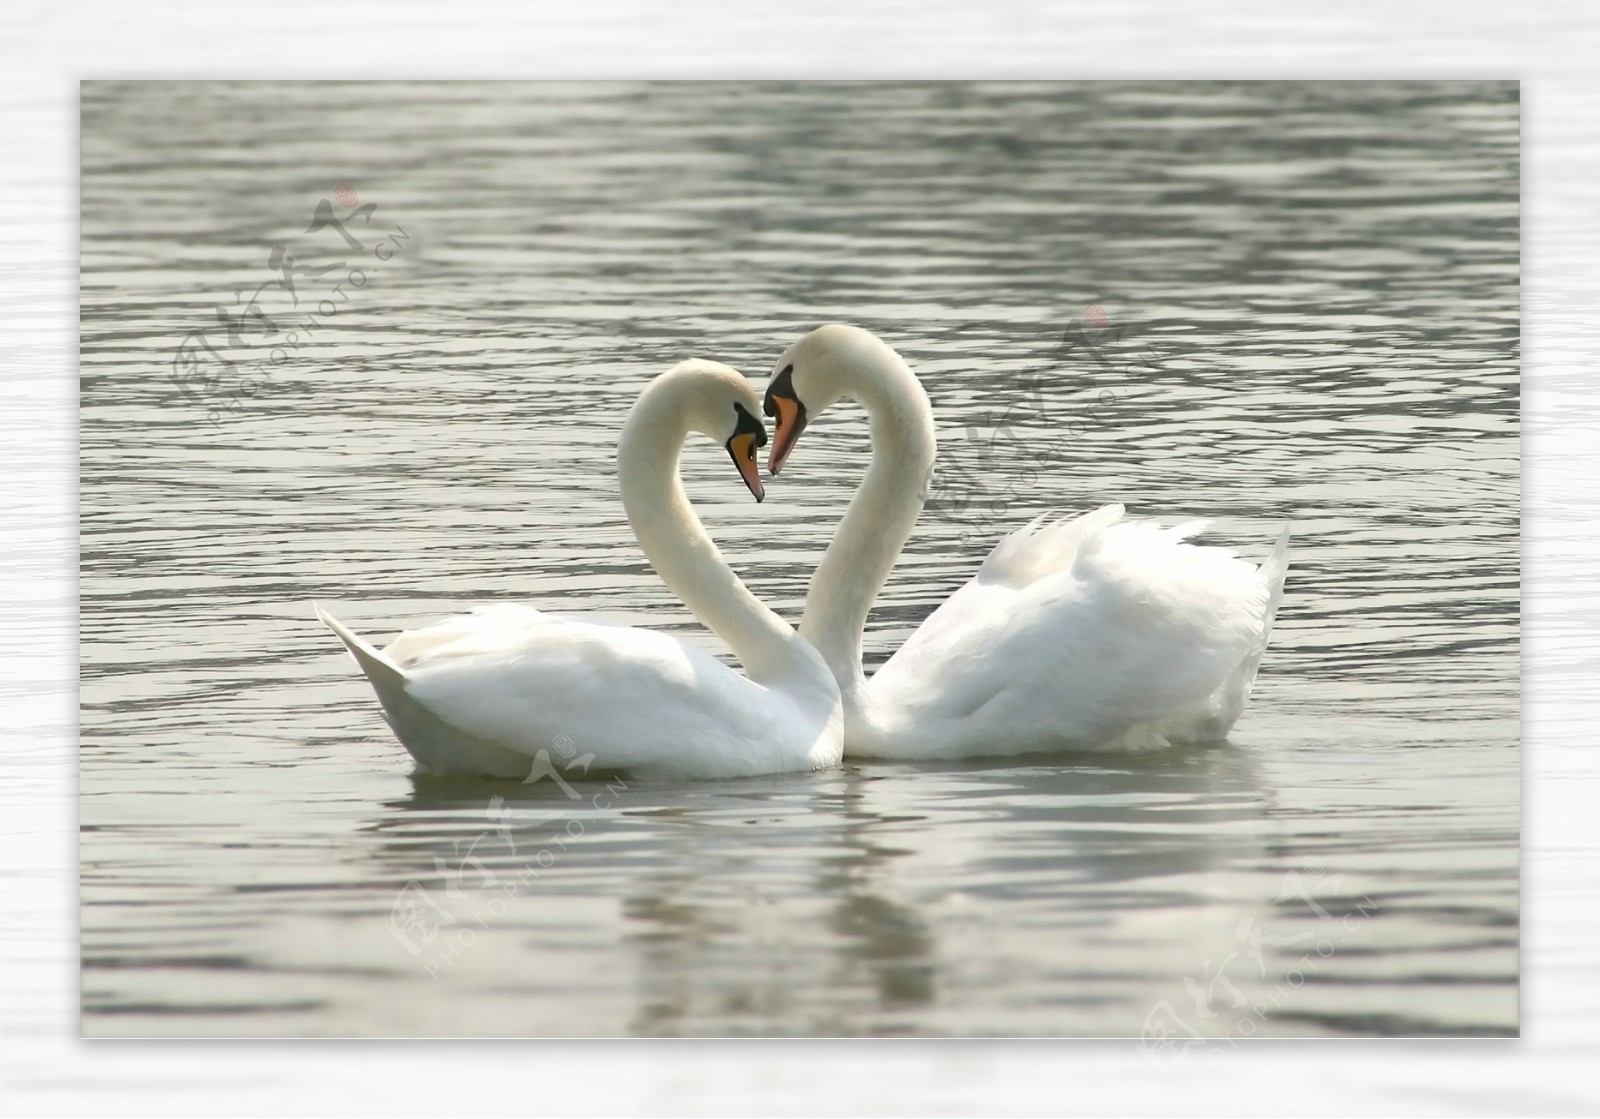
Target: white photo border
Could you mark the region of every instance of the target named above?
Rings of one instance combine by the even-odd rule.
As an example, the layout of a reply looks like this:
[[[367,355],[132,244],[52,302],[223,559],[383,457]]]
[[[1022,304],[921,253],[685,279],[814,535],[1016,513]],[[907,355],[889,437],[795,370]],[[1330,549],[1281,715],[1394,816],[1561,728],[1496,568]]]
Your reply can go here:
[[[1600,21],[1578,0],[1512,5],[1371,2],[1303,6],[1236,0],[1071,7],[1040,3],[826,2],[770,9],[723,0],[666,5],[629,0],[563,5],[466,0],[424,8],[366,1],[203,6],[174,0],[113,5],[25,0],[0,10],[0,454],[6,462],[0,580],[6,630],[1,645],[0,866],[0,1112],[8,1114],[709,1114],[1445,1114],[1592,1113],[1600,1103],[1594,1076],[1596,864],[1600,754],[1587,739],[1599,721],[1600,547],[1600,313],[1600,80]],[[1442,77],[1521,78],[1524,121],[1524,690],[1523,1041],[1259,1042],[1219,1062],[1156,1069],[1131,1042],[343,1042],[86,1042],[78,1039],[77,900],[77,96],[79,79],[125,77]]]

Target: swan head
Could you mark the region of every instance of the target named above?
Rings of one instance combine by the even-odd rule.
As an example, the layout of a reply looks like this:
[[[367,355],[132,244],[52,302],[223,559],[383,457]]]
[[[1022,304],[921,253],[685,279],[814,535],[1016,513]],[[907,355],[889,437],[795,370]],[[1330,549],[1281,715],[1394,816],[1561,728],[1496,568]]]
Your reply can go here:
[[[777,475],[809,422],[845,395],[856,396],[868,388],[875,371],[904,366],[897,355],[890,347],[865,329],[841,324],[830,324],[811,331],[789,347],[778,361],[763,403],[763,412],[777,421],[767,469]]]
[[[764,486],[761,480],[756,451],[768,442],[765,427],[760,418],[760,404],[754,388],[747,378],[731,367],[704,359],[692,359],[680,363],[658,378],[646,391],[678,413],[686,430],[700,433],[723,445],[728,452],[742,479],[758,502],[764,500]]]

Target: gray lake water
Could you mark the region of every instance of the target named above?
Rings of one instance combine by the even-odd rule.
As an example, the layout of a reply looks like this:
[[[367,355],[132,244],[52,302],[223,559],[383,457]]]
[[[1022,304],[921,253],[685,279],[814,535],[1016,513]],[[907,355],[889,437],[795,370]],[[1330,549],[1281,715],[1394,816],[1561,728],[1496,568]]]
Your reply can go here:
[[[1518,105],[1515,84],[613,85],[87,84],[82,93],[82,1008],[86,1035],[1119,1035],[1179,1058],[1198,1035],[1508,1035],[1519,1029]],[[875,663],[972,572],[991,542],[1037,512],[1125,501],[1134,515],[1212,520],[1208,537],[1258,561],[1285,520],[1296,533],[1287,597],[1251,704],[1227,745],[1145,757],[1033,757],[955,765],[853,763],[816,775],[692,784],[538,785],[415,777],[354,666],[310,612],[319,599],[376,639],[472,604],[512,599],[668,630],[722,652],[649,571],[624,524],[611,461],[624,410],[647,380],[684,356],[718,357],[764,384],[784,346],[833,319],[876,329],[920,372],[941,423],[940,483],[871,621]],[[791,619],[869,453],[861,411],[843,406],[818,423],[758,507],[709,441],[686,454],[686,483],[709,529],[755,591]]]

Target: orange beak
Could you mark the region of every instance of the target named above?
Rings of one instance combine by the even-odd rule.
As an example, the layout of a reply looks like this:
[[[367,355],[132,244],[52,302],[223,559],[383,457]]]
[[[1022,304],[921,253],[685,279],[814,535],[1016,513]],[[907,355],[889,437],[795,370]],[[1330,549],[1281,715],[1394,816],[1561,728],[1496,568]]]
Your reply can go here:
[[[758,503],[764,500],[764,486],[761,480],[756,454],[758,443],[756,434],[745,432],[733,436],[727,443],[728,450],[742,478]]]
[[[772,447],[769,453],[768,471],[777,476],[806,426],[807,419],[804,407],[797,399],[787,396],[769,395],[767,413],[776,416],[775,432]]]

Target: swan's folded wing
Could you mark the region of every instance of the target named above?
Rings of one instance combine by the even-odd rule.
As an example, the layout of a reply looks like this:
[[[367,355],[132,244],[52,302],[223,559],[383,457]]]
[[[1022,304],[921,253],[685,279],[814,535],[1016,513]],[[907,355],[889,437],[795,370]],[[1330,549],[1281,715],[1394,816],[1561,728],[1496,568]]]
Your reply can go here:
[[[911,635],[883,669],[898,663],[897,671],[918,671],[953,658],[973,657],[999,636],[997,631],[1007,623],[1019,591],[1049,577],[1071,570],[1085,542],[1119,523],[1125,511],[1121,504],[1110,504],[1083,514],[1054,519],[1041,515],[999,541],[985,559],[977,574],[942,603]]]
[[[890,704],[936,719],[980,719],[998,735],[1055,727],[1067,738],[1095,739],[1135,723],[1172,718],[1200,710],[1262,643],[1269,590],[1255,568],[1226,550],[1182,543],[1194,524],[1165,529],[1153,524],[1108,519],[1076,537],[1070,568],[1032,578],[1019,587],[1009,578],[989,578],[982,571],[929,618],[872,680],[871,688]]]
[[[409,669],[432,661],[436,662],[447,658],[489,654],[501,649],[517,647],[562,618],[521,604],[495,604],[475,608],[471,613],[451,616],[421,629],[402,632],[384,650],[385,655],[402,668]]]
[[[1205,704],[1265,642],[1270,589],[1255,568],[1226,548],[1189,544],[1183,540],[1202,526],[1194,522],[1166,529],[1152,522],[1122,523],[1087,540],[1070,573],[1071,584],[1043,584],[1022,593],[1016,606],[1019,633],[1037,630],[1036,640],[1074,625],[1088,625],[1096,638],[1090,651],[1099,685],[1110,702],[1127,711],[1148,710],[1150,717],[1175,717]]]
[[[1121,521],[1126,508],[1120,504],[1110,504],[1083,514],[1052,519],[1046,514],[1036,518],[999,541],[986,558],[975,580],[1020,588],[1047,576],[1071,569],[1085,541]]]
[[[656,631],[586,621],[528,610],[517,615],[501,612],[479,624],[454,618],[440,624],[448,630],[426,656],[407,668],[409,695],[452,725],[530,756],[545,748],[595,756],[593,764],[605,769],[739,773],[771,770],[760,745],[774,740],[783,713],[770,693],[707,654]]]

